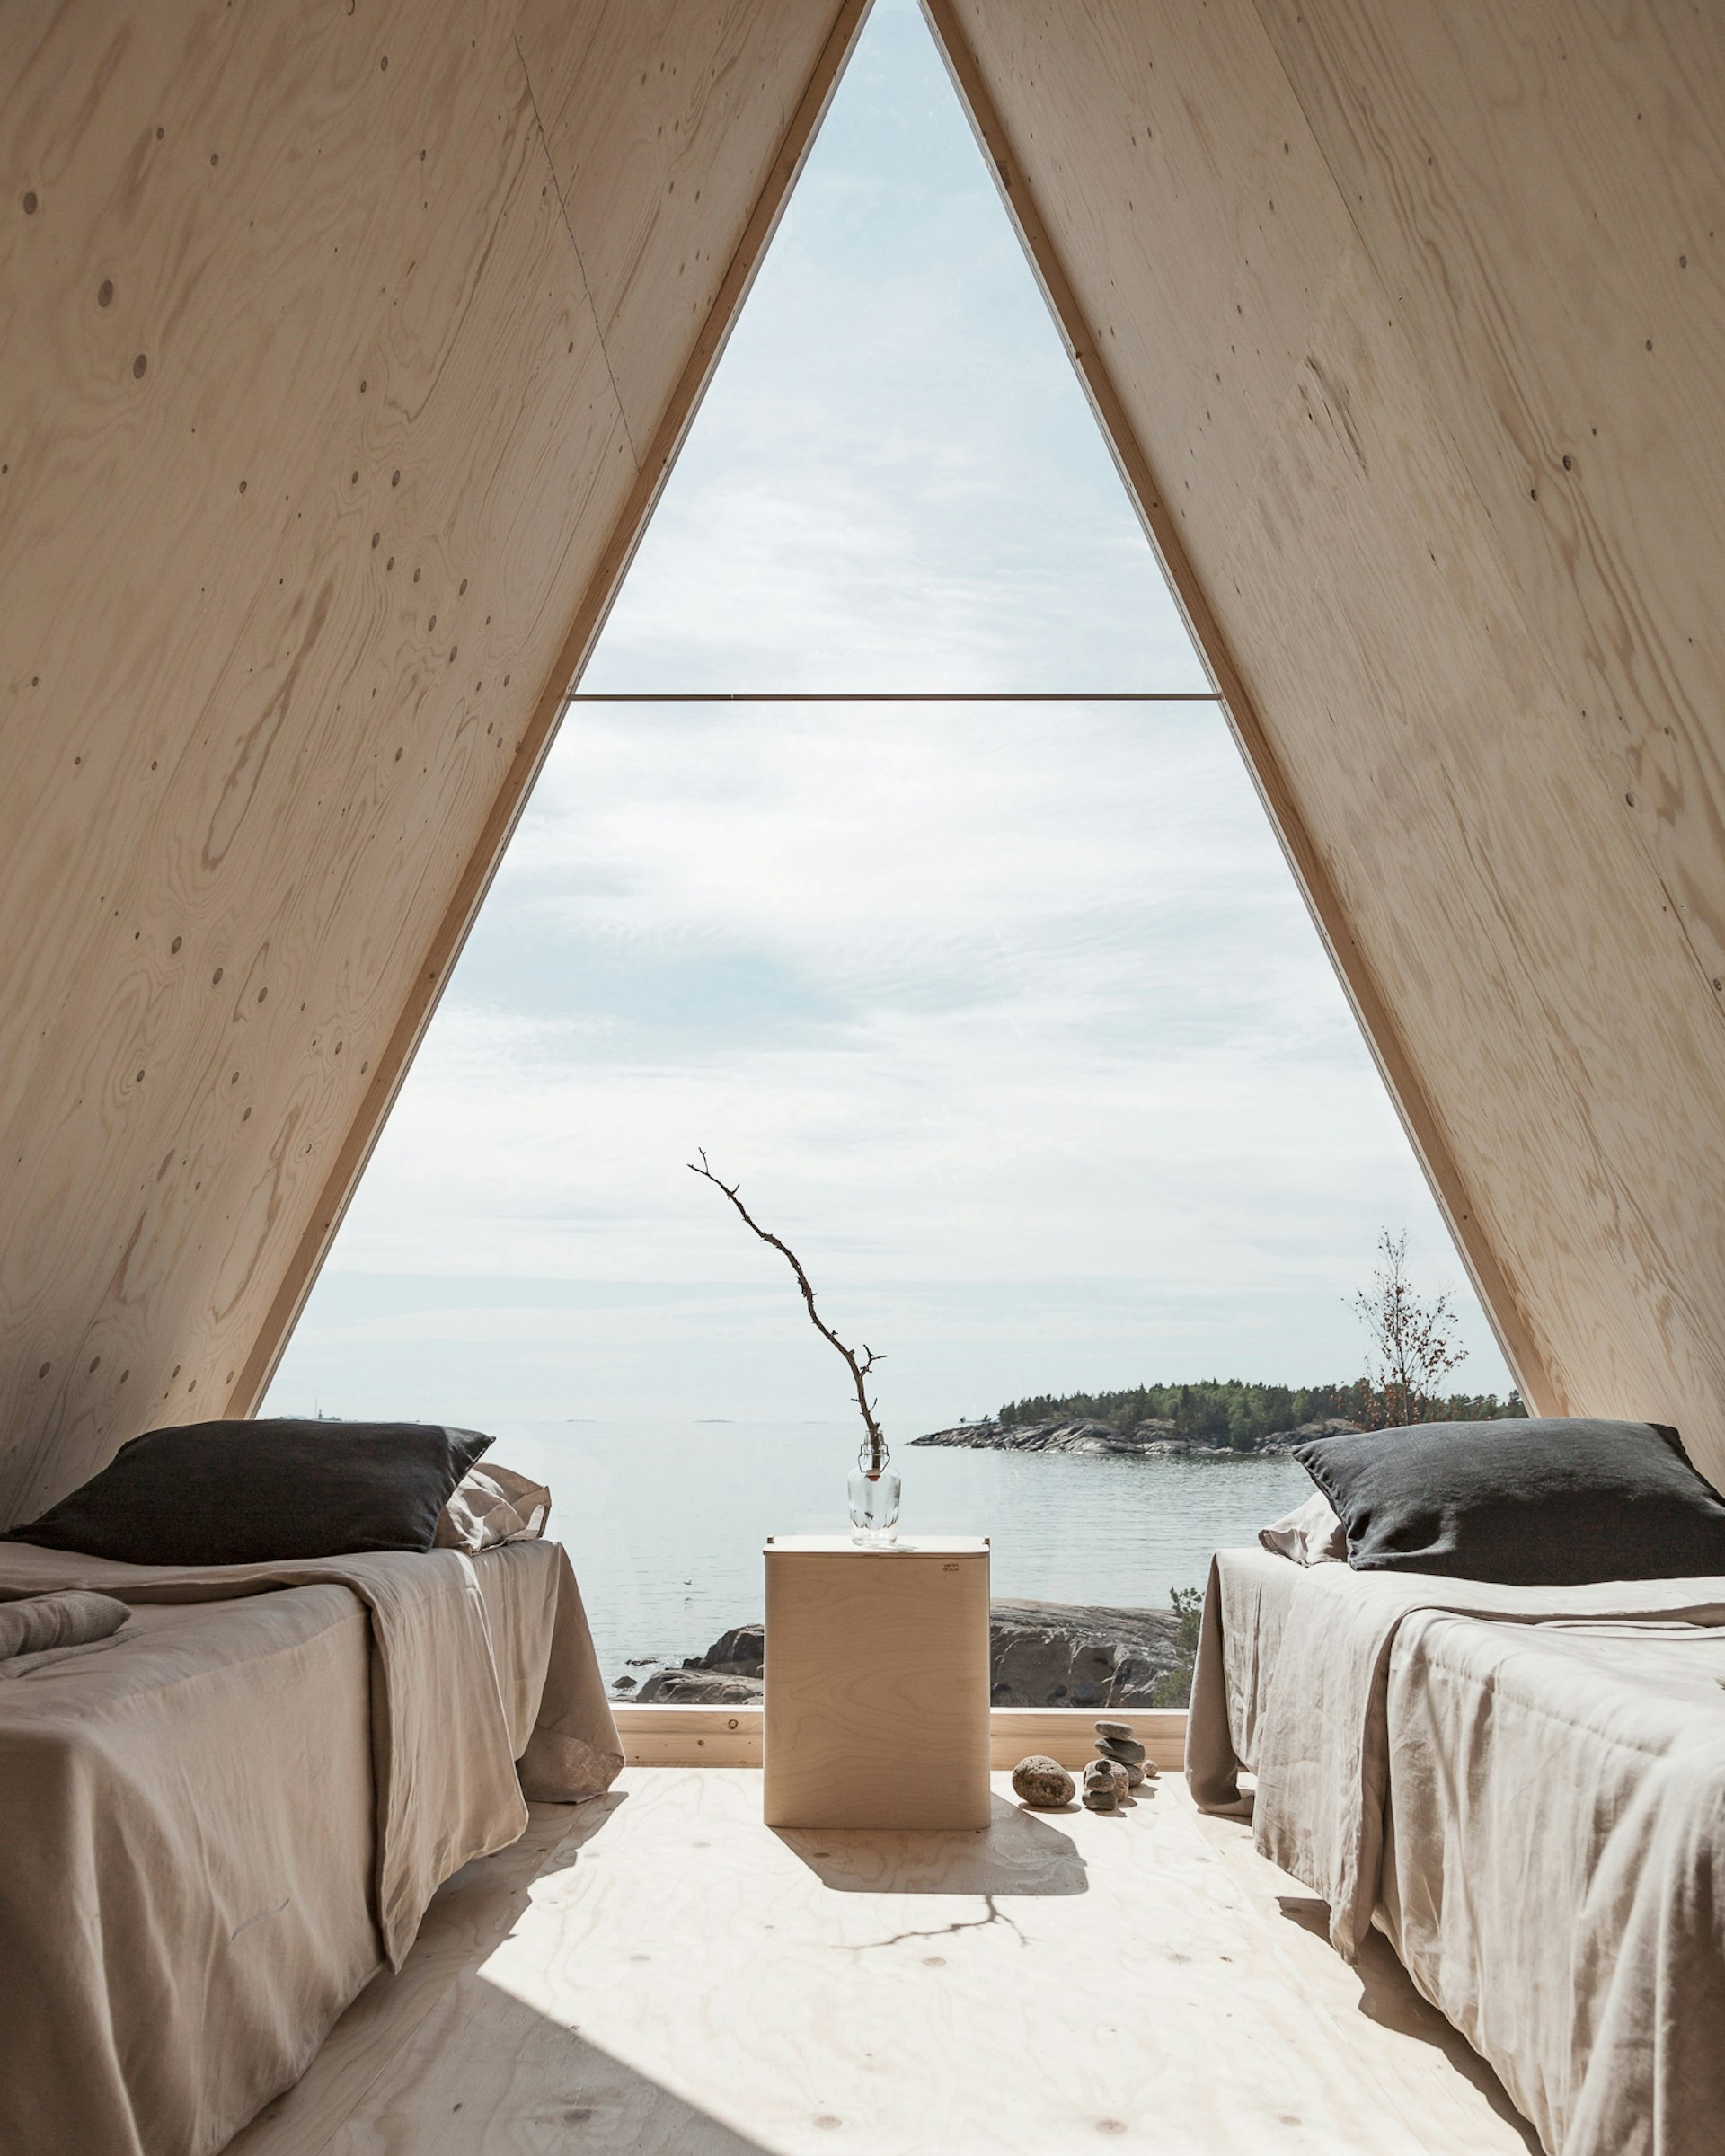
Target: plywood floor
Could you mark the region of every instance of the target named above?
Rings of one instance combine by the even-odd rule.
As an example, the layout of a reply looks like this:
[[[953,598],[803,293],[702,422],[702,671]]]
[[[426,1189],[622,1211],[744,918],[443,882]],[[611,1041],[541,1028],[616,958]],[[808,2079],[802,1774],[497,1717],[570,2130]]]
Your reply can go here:
[[[775,1833],[762,1825],[760,1774],[745,1769],[634,1769],[604,1802],[575,1812],[543,1806],[521,1844],[448,1882],[401,1975],[377,1981],[340,2023],[305,2080],[231,2143],[229,2156],[812,2156],[847,2149],[876,2156],[1051,2155],[1128,2137],[1176,2156],[1263,2156],[1339,2151],[1367,2156],[1522,2156],[1538,2146],[1487,2069],[1416,1995],[1382,1940],[1355,1971],[1329,1949],[1320,1905],[1252,1851],[1244,1827],[1201,1818],[1172,1777],[1125,1816],[1023,1814],[996,1776],[994,1825],[983,1834]]]

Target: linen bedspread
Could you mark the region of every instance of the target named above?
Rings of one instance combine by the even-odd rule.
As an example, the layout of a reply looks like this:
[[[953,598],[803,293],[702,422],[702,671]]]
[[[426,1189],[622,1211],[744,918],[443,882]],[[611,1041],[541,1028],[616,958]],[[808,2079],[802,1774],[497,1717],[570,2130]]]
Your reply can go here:
[[[1224,1551],[1213,1563],[1193,1691],[1188,1772],[1196,1799],[1209,1809],[1252,1810],[1256,1847],[1330,1903],[1333,1943],[1351,1957],[1377,1907],[1417,1984],[1491,2061],[1551,2151],[1564,2156],[1687,2156],[1714,2144],[1725,2107],[1725,2048],[1717,2042],[1725,1970],[1725,1578],[1621,1583],[1551,1590],[1296,1565],[1260,1551]],[[1256,1772],[1255,1796],[1241,1797],[1240,1769]]]
[[[1567,2156],[1694,2156],[1725,2143],[1725,1631],[1702,1625],[1590,1621],[1505,1625],[1422,1611],[1403,1622],[1391,1654],[1387,1701],[1391,1836],[1384,1880],[1392,1939],[1418,1986],[1490,2061],[1548,2148]]]
[[[399,1966],[435,1887],[464,1863],[514,1841],[527,1820],[523,1795],[571,1801],[599,1793],[621,1768],[621,1752],[566,1556],[556,1543],[520,1542],[482,1552],[383,1553],[236,1568],[146,1568],[0,1543],[0,1597],[84,1586],[127,1602],[133,1620],[111,1639],[0,1665],[0,1934],[13,1982],[0,2025],[0,2146],[124,2156],[205,2156],[300,2073],[335,2018],[385,1962]]]

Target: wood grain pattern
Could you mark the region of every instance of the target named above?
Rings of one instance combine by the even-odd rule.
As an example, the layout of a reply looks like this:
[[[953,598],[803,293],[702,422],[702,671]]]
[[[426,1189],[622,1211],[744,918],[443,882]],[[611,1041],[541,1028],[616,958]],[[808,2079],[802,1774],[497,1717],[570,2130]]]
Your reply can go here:
[[[1583,740],[1566,729],[1561,694],[1509,578],[1473,525],[1465,475],[1400,358],[1379,281],[1356,250],[1313,332],[1311,367],[1291,390],[1286,427],[1238,526],[1223,573],[1261,640],[1258,680],[1284,717],[1283,736],[1306,798],[1325,816],[1343,905],[1371,930],[1379,976],[1404,984],[1406,1040],[1432,1082],[1453,1153],[1476,1163],[1477,1214],[1533,1319],[1547,1370],[1564,1374],[1561,1405],[1676,1423],[1716,1473],[1725,1468],[1714,1399],[1725,1400],[1725,1336],[1704,1304],[1704,1276],[1668,1270],[1688,1218],[1704,1262],[1692,1180],[1725,1174],[1725,1097],[1712,1046],[1714,1012],[1693,993],[1693,968],[1656,880]],[[1275,589],[1261,570],[1297,544],[1324,564],[1298,594]],[[1410,605],[1400,570],[1423,547],[1447,565]],[[1344,711],[1373,716],[1369,745],[1334,723]],[[1491,1056],[1452,1062],[1453,1043],[1491,1039]],[[1621,998],[1631,995],[1662,1023],[1629,1026]],[[1320,672],[1327,686],[1322,706],[1294,691]],[[1452,741],[1458,712],[1472,717],[1468,757]]]
[[[408,2039],[462,1975],[496,1952],[529,1904],[533,1882],[550,1867],[567,1864],[600,1827],[617,1799],[608,1798],[578,1809],[536,1805],[524,1836],[504,1851],[466,1865],[440,1887],[428,1908],[409,1957],[399,1972],[382,1971],[346,2011],[316,2055],[310,2073],[268,2105],[226,2147],[234,2156],[267,2149],[271,2156],[314,2156],[327,2145],[333,2122],[363,2102],[370,2085],[387,2072]]]
[[[1538,1407],[1674,1421],[1715,1480],[1725,1476],[1725,1262],[1712,1198],[1725,1168],[1725,966],[1712,955],[1725,912],[1725,651],[1703,619],[1725,565],[1725,380],[1715,363],[1725,287],[1725,23],[1715,11],[1656,5],[1620,21],[1536,0],[1513,9],[1347,0],[1317,14],[1280,0],[1051,11],[1025,1],[928,0],[1078,359],[1227,696],[1238,735],[1526,1392]]]
[[[758,1767],[762,1764],[764,1714],[760,1706],[635,1705],[614,1701],[613,1712],[628,1765],[668,1767]]]
[[[345,11],[300,0],[236,11],[203,0],[98,0],[15,14],[0,66],[0,688],[7,698],[0,1024],[0,1519],[28,1514],[155,1421],[250,1407],[260,1394],[484,888],[854,33],[862,0],[636,8],[622,0],[458,0],[430,13],[394,0]],[[550,144],[593,137],[614,144],[620,225],[647,232],[645,265],[596,299]],[[605,169],[593,170],[575,211],[605,224]],[[679,68],[641,69],[649,34]]]
[[[1185,1763],[1187,1710],[1139,1709],[1091,1710],[1020,1709],[995,1707],[989,1713],[990,1767],[995,1771],[1009,1771],[1025,1755],[1040,1753],[1070,1768],[1081,1767],[1095,1756],[1095,1724],[1098,1712],[1129,1720],[1151,1763],[1162,1772],[1181,1772]]]
[[[1245,1827],[1200,1818],[1172,1780],[1119,1816],[1024,1814],[997,1777],[990,1827],[979,1833],[774,1833],[761,1823],[761,1776],[751,1772],[628,1770],[600,1821],[579,1814],[571,1840],[543,1858],[524,1897],[514,1869],[490,1914],[429,1931],[390,1989],[372,1987],[283,2105],[231,2145],[246,2156],[458,2156],[574,2149],[601,2156],[808,2156],[839,2144],[878,2156],[930,2148],[981,2156],[1059,2156],[1127,2136],[1180,2152],[1252,2151],[1254,2156],[1493,2156],[1537,2149],[1489,2070],[1418,1996],[1381,1939],[1352,1970],[1328,1948],[1320,1904],[1252,1853]]]
[[[986,1540],[919,1537],[889,1551],[866,1551],[841,1538],[779,1537],[765,1549],[764,1763],[766,1822],[776,1827],[950,1828],[982,1826],[989,1816],[989,1552]]]
[[[1392,37],[1359,9],[1305,20],[1287,0],[1260,0],[1261,14],[1367,252],[1400,308],[1436,411],[1490,519],[1523,605],[1560,681],[1567,724],[1595,738],[1628,826],[1650,857],[1710,991],[1725,970],[1725,744],[1717,723],[1725,660],[1714,631],[1725,466],[1717,360],[1725,329],[1725,13],[1656,4],[1617,23],[1601,8],[1515,10],[1419,0],[1394,12]]]
[[[760,1708],[663,1704],[632,1705],[618,1702],[612,1709],[628,1763],[641,1767],[762,1766],[764,1715]],[[987,1764],[992,1771],[1009,1770],[1029,1754],[1042,1754],[1069,1766],[1080,1766],[1094,1755],[1095,1710],[993,1707],[987,1716]],[[1184,1764],[1187,1717],[1185,1710],[1123,1710],[1146,1747],[1146,1754],[1161,1772],[1179,1772]]]

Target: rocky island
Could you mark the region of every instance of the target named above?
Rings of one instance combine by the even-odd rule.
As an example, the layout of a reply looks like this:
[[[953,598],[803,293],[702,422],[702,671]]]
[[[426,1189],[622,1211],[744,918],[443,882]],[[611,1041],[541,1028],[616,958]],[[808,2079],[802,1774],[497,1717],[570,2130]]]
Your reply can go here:
[[[1524,1416],[1526,1410],[1518,1394],[1420,1394],[1415,1403],[1366,1379],[1298,1386],[1235,1379],[1209,1378],[1178,1383],[1148,1383],[1093,1392],[1040,1394],[1004,1403],[992,1417],[935,1431],[911,1441],[916,1445],[1073,1454],[1085,1456],[1224,1458],[1279,1456],[1298,1440],[1414,1420],[1468,1421]]]
[[[1356,1431],[1362,1426],[1340,1418],[1325,1418],[1233,1444],[1212,1437],[1181,1435],[1173,1420],[1157,1418],[1124,1427],[1093,1418],[1050,1419],[1033,1423],[1004,1422],[992,1419],[963,1424],[912,1439],[912,1445],[1073,1454],[1084,1456],[1224,1459],[1285,1456],[1294,1442]]]

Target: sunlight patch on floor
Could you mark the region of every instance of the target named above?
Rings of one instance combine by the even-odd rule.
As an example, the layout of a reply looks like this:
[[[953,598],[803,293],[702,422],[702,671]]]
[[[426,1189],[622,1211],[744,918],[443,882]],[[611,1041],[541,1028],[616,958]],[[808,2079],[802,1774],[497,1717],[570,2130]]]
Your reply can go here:
[[[408,1965],[351,2008],[302,2084],[232,2144],[234,2156],[483,2156],[538,2151],[625,2156],[797,2156],[844,2147],[876,2155],[1049,2156],[1128,2135],[1195,2155],[1489,2156],[1535,2147],[1491,2074],[1413,1991],[1382,1940],[1351,1970],[1328,1947],[1319,1905],[1252,1852],[1244,1828],[1199,1817],[1174,1776],[1123,1816],[1025,1814],[997,1775],[995,1823],[983,1833],[774,1833],[761,1823],[760,1775],[749,1770],[631,1770],[610,1797],[575,1814],[542,1806],[523,1844],[463,1873],[439,1895]]]

